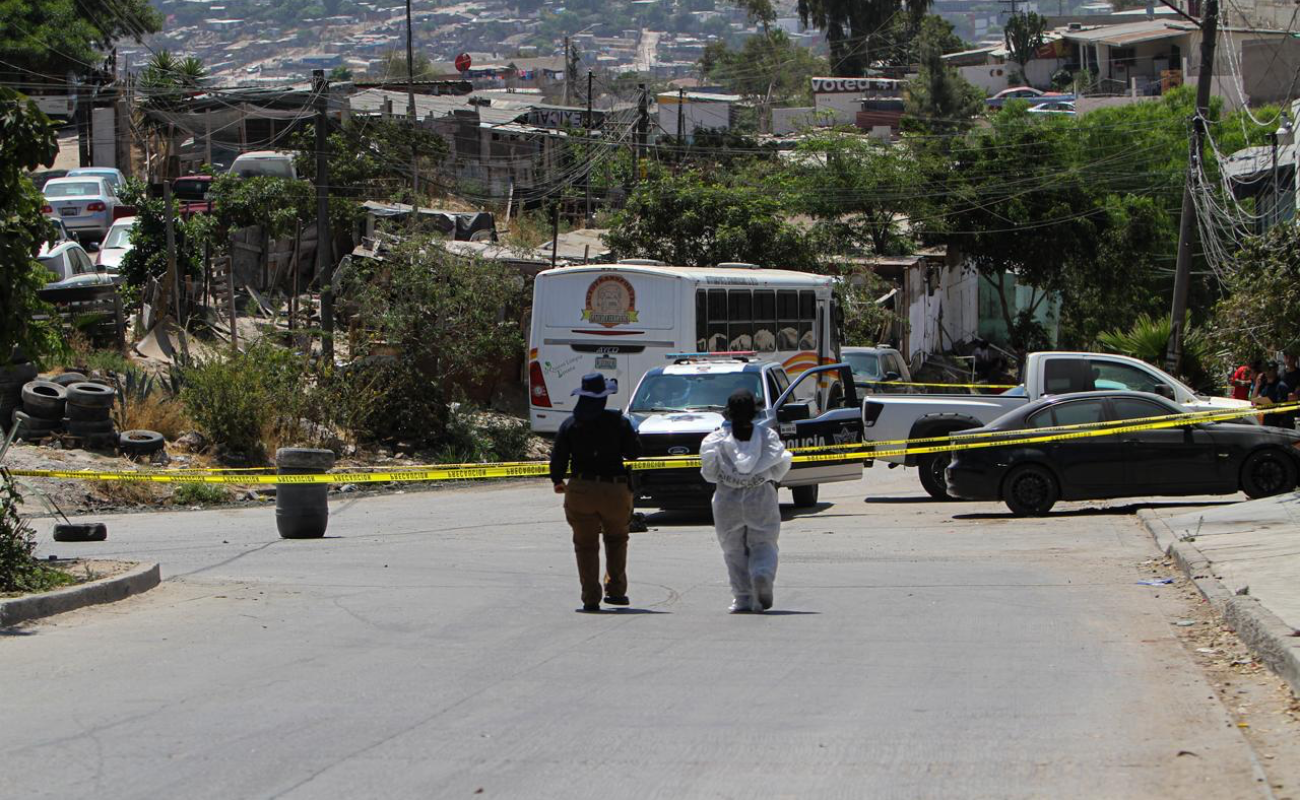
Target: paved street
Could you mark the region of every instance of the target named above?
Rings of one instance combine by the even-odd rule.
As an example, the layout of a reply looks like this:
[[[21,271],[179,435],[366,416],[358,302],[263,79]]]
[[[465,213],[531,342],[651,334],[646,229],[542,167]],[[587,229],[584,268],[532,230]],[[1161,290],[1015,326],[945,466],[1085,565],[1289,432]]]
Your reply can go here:
[[[1065,504],[1047,520],[1012,520],[1001,505],[925,502],[913,472],[878,468],[861,483],[825,487],[818,512],[786,516],[775,614],[730,617],[723,562],[706,519],[658,514],[631,545],[632,610],[578,615],[577,581],[558,499],[545,484],[521,483],[333,502],[332,539],[280,541],[270,508],[110,517],[110,542],[98,545],[44,544],[42,553],[161,560],[166,583],[144,597],[62,616],[0,636],[1,797],[254,797],[770,798],[1242,797],[1263,796],[1253,755],[1173,631],[1184,601],[1135,582],[1157,550],[1124,504]]]

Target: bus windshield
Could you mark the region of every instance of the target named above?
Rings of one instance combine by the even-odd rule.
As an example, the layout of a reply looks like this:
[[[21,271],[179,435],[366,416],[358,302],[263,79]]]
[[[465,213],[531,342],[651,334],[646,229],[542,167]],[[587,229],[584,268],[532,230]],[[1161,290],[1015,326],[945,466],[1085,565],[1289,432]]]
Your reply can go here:
[[[633,412],[677,411],[696,410],[723,410],[731,394],[740,389],[747,389],[753,393],[762,405],[762,391],[761,374],[754,372],[733,372],[687,375],[663,374],[647,376],[641,384],[629,408]]]

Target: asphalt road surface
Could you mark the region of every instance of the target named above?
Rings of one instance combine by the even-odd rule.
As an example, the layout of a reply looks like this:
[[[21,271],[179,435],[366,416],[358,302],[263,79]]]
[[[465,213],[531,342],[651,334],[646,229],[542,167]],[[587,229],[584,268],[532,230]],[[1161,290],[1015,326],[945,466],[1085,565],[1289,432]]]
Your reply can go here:
[[[1156,548],[1122,504],[1063,504],[1046,520],[1012,520],[1001,505],[927,502],[912,471],[875,469],[861,482],[823,488],[823,503],[814,513],[786,513],[774,614],[730,616],[724,566],[707,518],[657,514],[630,547],[631,610],[580,615],[576,572],[558,499],[544,483],[493,485],[334,502],[329,539],[287,542],[276,537],[272,508],[147,514],[109,518],[110,541],[95,545],[44,544],[41,552],[161,561],[166,582],[145,596],[5,631],[0,641],[0,797],[125,798],[495,797],[500,798],[774,798],[1265,797],[1254,755],[1175,635],[1176,601],[1136,582]]]

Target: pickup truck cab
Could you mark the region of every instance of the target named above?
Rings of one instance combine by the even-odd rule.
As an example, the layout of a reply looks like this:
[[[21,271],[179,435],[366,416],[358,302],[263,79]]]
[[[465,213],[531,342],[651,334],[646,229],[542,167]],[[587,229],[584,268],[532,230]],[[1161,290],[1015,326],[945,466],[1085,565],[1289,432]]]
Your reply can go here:
[[[1234,408],[1251,405],[1247,401],[1203,396],[1163,371],[1138,359],[1114,354],[1051,351],[1029,354],[1025,364],[1023,384],[1004,393],[985,395],[955,394],[921,394],[867,397],[862,406],[866,441],[889,441],[941,436],[982,426],[1015,409],[1044,397],[1078,392],[1126,390],[1154,393],[1195,411]],[[916,456],[893,456],[881,458],[892,465],[918,466],[922,485],[934,499],[948,499],[944,473],[951,457],[946,452]]]
[[[673,363],[648,370],[637,385],[626,413],[638,431],[644,458],[696,455],[705,436],[723,424],[726,401],[737,389],[749,389],[757,398],[759,410],[755,425],[775,428],[788,447],[810,447],[861,442],[862,422],[856,394],[847,364],[834,364],[808,369],[792,382],[780,363],[759,361],[745,355],[682,354]],[[698,468],[634,470],[632,491],[639,505],[662,508],[697,508],[709,505],[714,486],[704,481]],[[820,483],[856,480],[863,474],[862,459],[844,459],[795,464],[781,485],[792,490],[795,507],[805,508],[816,505]],[[824,410],[796,396],[796,390],[806,381],[824,382],[837,375],[844,391],[818,394],[832,398]]]

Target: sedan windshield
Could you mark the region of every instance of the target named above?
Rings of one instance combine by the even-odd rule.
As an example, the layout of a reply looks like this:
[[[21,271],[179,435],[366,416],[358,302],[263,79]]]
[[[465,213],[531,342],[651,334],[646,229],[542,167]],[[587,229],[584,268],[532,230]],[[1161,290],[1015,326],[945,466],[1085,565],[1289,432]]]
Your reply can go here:
[[[101,246],[104,249],[126,249],[130,247],[130,234],[133,226],[113,226]]]
[[[100,186],[94,182],[79,182],[75,183],[47,184],[44,193],[47,198],[64,198],[73,197],[96,196],[101,193]]]
[[[762,383],[759,373],[741,372],[686,375],[661,374],[647,376],[640,386],[629,410],[635,412],[699,410],[719,410],[724,409],[731,394],[740,389],[748,389],[757,397],[762,406]]]
[[[879,380],[881,376],[879,365],[879,356],[873,353],[845,353],[843,359],[850,365],[854,379],[858,382]]]

